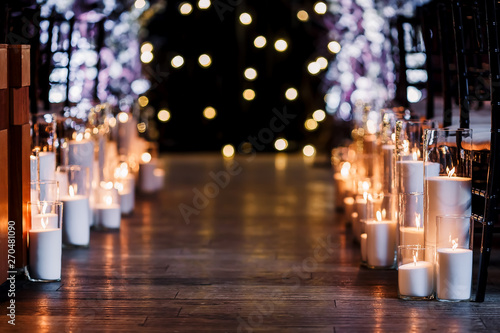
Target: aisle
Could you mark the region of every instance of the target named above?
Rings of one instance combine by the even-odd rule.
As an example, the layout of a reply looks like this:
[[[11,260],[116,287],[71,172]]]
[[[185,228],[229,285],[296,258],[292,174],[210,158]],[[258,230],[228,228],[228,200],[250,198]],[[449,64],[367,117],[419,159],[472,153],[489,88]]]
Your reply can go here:
[[[472,303],[406,302],[397,299],[397,271],[370,271],[359,267],[359,254],[351,239],[350,230],[343,226],[342,217],[333,210],[333,187],[330,170],[305,164],[302,156],[263,155],[253,160],[240,156],[232,166],[223,162],[218,154],[174,155],[164,160],[167,176],[164,190],[156,196],[141,197],[132,216],[123,220],[121,232],[92,232],[90,249],[65,250],[63,256],[63,280],[59,283],[41,284],[19,283],[16,292],[16,330],[42,332],[49,329],[55,332],[74,331],[243,332],[261,331],[324,332],[439,330],[478,331],[497,329],[500,322],[499,253],[494,254],[490,277],[492,283],[485,304]],[[5,320],[6,304],[2,297],[0,331],[13,328]]]

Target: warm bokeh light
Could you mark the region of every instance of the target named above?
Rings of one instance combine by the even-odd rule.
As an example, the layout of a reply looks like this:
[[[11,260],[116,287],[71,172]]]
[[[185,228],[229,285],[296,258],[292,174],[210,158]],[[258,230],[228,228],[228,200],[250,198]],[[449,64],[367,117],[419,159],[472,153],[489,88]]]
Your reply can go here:
[[[294,100],[298,97],[298,93],[296,89],[294,88],[290,88],[286,91],[285,95],[287,99],[291,101]]]
[[[116,125],[116,118],[110,118],[109,121],[109,126],[111,127],[115,127]]]
[[[304,126],[309,131],[315,131],[313,130],[317,129],[318,125],[317,121],[313,119],[307,119]]]
[[[308,157],[312,157],[315,153],[316,151],[314,147],[315,146],[309,145],[305,145],[303,149],[303,154]]]
[[[147,42],[146,42],[144,43],[143,43],[140,50],[141,50],[141,53],[150,52],[154,51],[153,50],[153,45],[151,43]]]
[[[138,99],[138,102],[141,107],[144,107],[148,105],[149,104],[149,100],[148,97],[144,96],[140,96]]]
[[[211,5],[211,1],[209,0],[199,0],[198,5],[199,8],[202,9],[208,9]]]
[[[327,7],[326,3],[320,1],[320,2],[315,3],[314,8],[315,12],[321,15],[325,14],[327,11]]]
[[[288,46],[287,42],[283,39],[278,39],[275,43],[275,49],[280,52],[284,52],[288,47]]]
[[[140,134],[141,133],[145,133],[147,127],[145,123],[143,122],[137,124],[137,128]]]
[[[256,79],[257,75],[257,71],[253,68],[247,68],[244,73],[244,75],[246,79],[251,81]]]
[[[280,138],[275,141],[274,146],[277,149],[275,150],[281,151],[285,150],[288,146],[288,142],[287,140],[283,138]]]
[[[181,67],[184,63],[184,58],[182,56],[178,55],[172,59],[171,64],[173,68],[177,68]]]
[[[335,54],[341,51],[341,45],[336,41],[332,41],[328,43],[328,48],[330,52]]]
[[[119,122],[124,123],[125,123],[129,120],[129,116],[128,114],[124,112],[120,112],[118,115],[118,118]]]
[[[146,64],[150,63],[153,59],[153,55],[152,52],[145,52],[141,54],[140,58],[142,62]]]
[[[235,150],[233,146],[229,144],[228,144],[223,147],[222,152],[223,156],[227,158],[233,157],[235,153]]]
[[[209,106],[210,107],[206,107],[203,112],[203,116],[208,119],[212,119],[216,117],[216,111],[213,107]]]
[[[248,13],[242,13],[239,17],[240,22],[244,25],[248,25],[251,24],[252,20],[252,18],[250,14]]]
[[[326,117],[326,114],[324,110],[319,109],[313,112],[313,119],[318,122],[319,122],[323,121]]]
[[[316,59],[316,63],[320,66],[320,68],[323,70],[327,68],[328,66],[328,60],[324,57],[319,57]]]
[[[157,115],[158,119],[162,122],[167,122],[171,117],[170,111],[163,109],[159,111]]]
[[[188,15],[192,12],[193,8],[191,4],[186,2],[181,4],[180,3],[179,10],[182,15]]]
[[[243,93],[243,95],[244,99],[250,101],[254,99],[256,95],[254,90],[250,89],[246,89]]]
[[[308,21],[309,17],[308,12],[304,10],[299,10],[297,14],[297,18],[301,21],[305,22]]]
[[[307,67],[308,71],[310,74],[315,75],[319,73],[321,69],[321,66],[316,62],[310,62]]]
[[[265,37],[263,36],[259,36],[255,38],[254,43],[255,47],[258,48],[262,48],[266,45],[267,41]]]
[[[144,7],[146,4],[145,0],[136,0],[134,4],[135,8],[140,9],[144,8]]]
[[[141,155],[141,160],[145,163],[149,163],[151,161],[152,157],[150,153],[149,153],[146,152]]]
[[[201,56],[200,54],[199,60],[198,58],[199,64],[203,67],[208,67],[210,66],[212,61],[211,60],[210,56],[206,54],[202,54]]]

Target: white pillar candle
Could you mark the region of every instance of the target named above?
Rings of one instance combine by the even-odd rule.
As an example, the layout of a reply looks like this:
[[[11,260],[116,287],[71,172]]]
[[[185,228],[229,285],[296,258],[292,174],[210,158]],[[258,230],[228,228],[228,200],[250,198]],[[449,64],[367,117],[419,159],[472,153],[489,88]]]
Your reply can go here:
[[[442,215],[456,215],[467,216],[471,215],[471,178],[461,177],[455,177],[441,176],[439,177],[432,177],[426,178],[426,190],[425,194],[426,214],[424,221],[425,243],[425,247],[432,246],[436,247],[436,217]]]
[[[401,227],[399,228],[400,232],[400,245],[419,245],[424,246],[424,230],[423,228],[415,227]]]
[[[400,193],[423,192],[424,180],[423,182],[424,172],[424,161],[403,160],[397,162],[397,166],[399,174],[399,185],[398,192]],[[435,176],[439,176],[440,166],[438,163],[427,162],[425,165],[426,170],[425,171],[427,177]]]
[[[367,235],[366,233],[362,233],[360,237],[361,237],[360,240],[361,258],[362,261],[365,262],[367,261],[367,248],[366,250],[367,244]]]
[[[165,171],[164,170],[160,168],[156,168],[153,172],[153,177],[154,175],[156,185],[156,189],[159,190],[163,188],[164,184],[165,175]]]
[[[55,179],[56,161],[55,153],[53,152],[39,152],[39,179],[42,181],[53,180]]]
[[[437,250],[437,281],[436,290],[438,299],[453,300],[466,300],[470,298],[471,292],[472,274],[473,254],[471,249],[463,249],[442,248]]]
[[[354,207],[353,207],[355,202],[354,198],[350,197],[345,197],[343,199],[345,214],[348,218],[352,215]]]
[[[65,245],[87,246],[89,244],[90,232],[89,220],[90,210],[88,197],[80,195],[76,195],[74,196],[70,196],[62,197],[61,200],[63,204],[63,239]]]
[[[368,266],[377,267],[388,267],[394,265],[396,242],[396,222],[388,220],[377,221],[373,220],[368,220],[365,226],[365,230],[367,235],[367,262]]]
[[[30,278],[38,280],[61,280],[61,257],[62,253],[61,249],[62,245],[62,240],[61,229],[33,229],[29,231],[29,270]]]
[[[152,160],[147,163],[142,161],[139,165],[139,187],[141,192],[148,193],[156,191],[158,187],[156,183],[157,179],[154,175],[154,172],[156,168],[156,160]]]
[[[36,214],[32,215],[32,223],[31,228],[34,229],[57,229],[58,225],[58,215],[56,214],[49,213],[45,214]],[[42,220],[43,218],[43,222],[42,224]]]
[[[129,214],[133,211],[135,202],[135,193],[132,191],[126,191],[124,190],[119,192],[120,200],[120,205],[121,213],[124,214]]]
[[[417,261],[401,265],[398,268],[398,282],[399,294],[403,296],[418,297],[425,297],[430,296],[433,292],[433,274],[434,268],[431,262],[423,261]]]
[[[118,229],[120,226],[121,218],[121,214],[120,205],[116,203],[110,203],[112,204],[104,203],[97,203],[95,205],[96,225],[102,227],[110,229]]]

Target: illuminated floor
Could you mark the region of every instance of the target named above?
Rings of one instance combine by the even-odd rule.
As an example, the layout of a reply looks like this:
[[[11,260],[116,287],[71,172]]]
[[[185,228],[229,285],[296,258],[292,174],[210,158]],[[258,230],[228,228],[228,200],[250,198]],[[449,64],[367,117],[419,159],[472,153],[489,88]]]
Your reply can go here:
[[[255,159],[240,157],[235,165],[224,164],[219,154],[171,155],[166,161],[167,176],[165,188],[157,195],[139,198],[134,216],[122,220],[121,232],[92,232],[90,249],[65,250],[63,256],[63,280],[59,283],[41,284],[19,283],[16,295],[16,329],[24,332],[97,331],[230,332],[275,331],[300,332],[407,331],[416,330],[490,331],[500,326],[500,251],[494,253],[487,299],[484,303],[405,302],[397,299],[397,271],[370,271],[359,266],[359,252],[351,240],[350,230],[343,227],[342,216],[334,212],[331,172],[328,168],[317,168],[305,164],[301,156],[277,157],[273,155],[262,155]],[[2,315],[0,331],[13,328],[7,324],[7,316]],[[5,300],[0,306],[5,315]]]

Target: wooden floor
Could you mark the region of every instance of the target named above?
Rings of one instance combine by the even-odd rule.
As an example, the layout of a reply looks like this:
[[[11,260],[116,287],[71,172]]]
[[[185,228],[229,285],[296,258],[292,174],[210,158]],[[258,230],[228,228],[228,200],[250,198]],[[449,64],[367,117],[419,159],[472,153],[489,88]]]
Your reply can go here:
[[[92,232],[90,249],[63,250],[63,277],[60,283],[38,284],[18,281],[16,293],[16,330],[21,332],[136,331],[185,332],[331,332],[493,331],[500,329],[500,250],[494,252],[487,297],[484,303],[453,303],[404,301],[397,299],[397,271],[370,271],[359,266],[360,256],[349,229],[345,227],[342,215],[335,212],[333,205],[334,194],[330,168],[309,166],[300,156],[261,155],[255,160],[240,156],[234,166],[223,162],[219,155],[170,155],[165,162],[167,175],[165,188],[156,196],[140,197],[133,216],[123,219],[120,232]],[[0,332],[16,331],[6,321],[6,292],[2,291]],[[185,220],[180,212],[179,205],[192,214]],[[206,192],[211,198],[205,203],[197,191]],[[214,174],[219,176],[219,186],[212,180]]]

